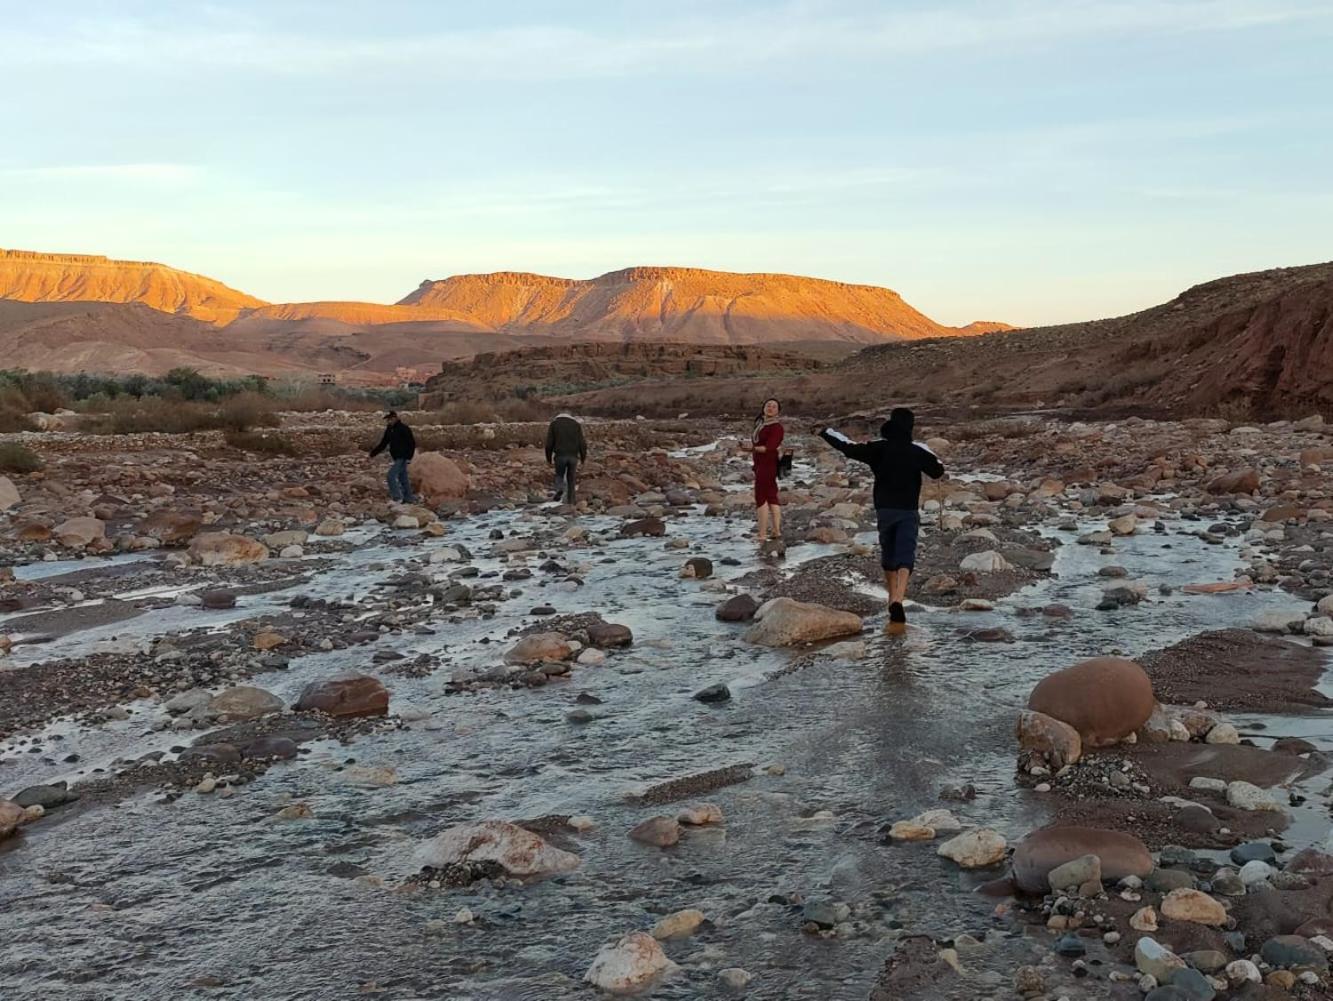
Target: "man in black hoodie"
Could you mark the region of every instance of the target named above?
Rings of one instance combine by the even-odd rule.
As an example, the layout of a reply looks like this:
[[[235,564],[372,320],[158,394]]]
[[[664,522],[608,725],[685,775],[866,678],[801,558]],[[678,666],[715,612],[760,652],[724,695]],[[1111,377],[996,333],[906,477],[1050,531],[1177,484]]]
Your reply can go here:
[[[881,428],[881,439],[857,444],[833,429],[816,429],[819,436],[848,457],[869,464],[874,474],[874,497],[885,582],[889,594],[890,631],[901,631],[907,623],[903,603],[915,560],[919,526],[919,504],[922,474],[938,480],[944,473],[943,465],[935,454],[924,445],[913,441],[914,413],[908,408],[895,408]]]
[[[577,466],[587,460],[587,447],[581,423],[567,413],[560,413],[549,424],[545,447],[545,453],[548,464],[553,464],[555,473],[552,500],[562,500],[569,505],[575,505],[575,483]]]
[[[392,461],[386,478],[391,501],[412,504],[416,502],[410,483],[408,466],[414,456],[416,446],[414,436],[410,428],[400,420],[395,410],[385,414],[385,431],[380,443],[369,452],[372,458],[388,448]]]

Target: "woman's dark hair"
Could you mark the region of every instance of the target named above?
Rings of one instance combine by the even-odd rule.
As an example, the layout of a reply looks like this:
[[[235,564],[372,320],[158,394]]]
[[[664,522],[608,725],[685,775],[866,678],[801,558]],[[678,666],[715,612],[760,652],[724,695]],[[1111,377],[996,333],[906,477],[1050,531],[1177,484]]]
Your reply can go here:
[[[779,414],[781,410],[781,402],[776,398],[769,398],[765,399],[755,420],[752,435],[752,441],[757,442],[758,435],[764,424],[765,416],[764,412],[768,402],[773,402],[778,405]]]

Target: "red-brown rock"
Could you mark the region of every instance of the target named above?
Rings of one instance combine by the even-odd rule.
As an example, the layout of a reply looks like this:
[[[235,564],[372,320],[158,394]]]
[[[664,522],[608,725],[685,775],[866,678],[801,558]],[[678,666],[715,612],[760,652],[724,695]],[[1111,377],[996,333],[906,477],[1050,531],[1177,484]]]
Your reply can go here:
[[[1072,826],[1046,828],[1033,832],[1021,841],[1014,851],[1013,866],[1015,884],[1024,893],[1043,894],[1049,891],[1048,873],[1059,866],[1087,855],[1095,855],[1101,860],[1102,880],[1113,883],[1132,874],[1143,879],[1153,871],[1154,863],[1146,846],[1137,837],[1117,831]]]
[[[1151,715],[1156,704],[1149,677],[1137,663],[1123,658],[1103,657],[1085,661],[1050,675],[1039,683],[1028,698],[1029,708],[1067,723],[1078,732],[1085,746],[1094,747],[1113,744],[1139,729]]]
[[[320,711],[335,717],[355,717],[385,715],[388,711],[389,695],[382,683],[373,677],[351,673],[311,683],[302,692],[296,706],[297,710]]]

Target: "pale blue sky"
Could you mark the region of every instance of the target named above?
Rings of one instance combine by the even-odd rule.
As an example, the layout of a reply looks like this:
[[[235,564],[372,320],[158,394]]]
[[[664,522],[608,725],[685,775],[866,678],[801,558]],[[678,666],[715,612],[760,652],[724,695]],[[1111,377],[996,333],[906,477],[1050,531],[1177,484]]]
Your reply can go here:
[[[941,321],[1055,322],[1122,313],[1165,300],[1187,285],[1233,272],[1333,259],[1333,4],[1325,0],[748,0],[449,2],[294,0],[218,3],[68,0],[43,5],[5,0],[0,52],[8,93],[0,142],[0,246],[152,259],[209,275],[267,299],[399,299],[425,278],[506,268],[581,277],[639,263],[787,272],[889,286]]]

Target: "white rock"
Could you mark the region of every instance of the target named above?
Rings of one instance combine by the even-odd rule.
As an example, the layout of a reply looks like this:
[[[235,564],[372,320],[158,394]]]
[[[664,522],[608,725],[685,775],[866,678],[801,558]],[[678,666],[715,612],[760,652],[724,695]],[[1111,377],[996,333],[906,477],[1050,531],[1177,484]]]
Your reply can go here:
[[[1011,565],[1007,562],[1001,554],[993,550],[988,550],[965,556],[960,562],[960,569],[964,571],[981,572],[997,572],[1011,569]]]
[[[1262,976],[1257,966],[1249,960],[1241,959],[1229,963],[1225,969],[1225,975],[1228,982],[1233,988],[1248,982],[1253,983],[1258,983],[1262,982]]]
[[[458,863],[482,861],[498,863],[509,874],[520,878],[549,876],[572,871],[580,865],[579,857],[551,846],[536,834],[510,823],[495,819],[452,827],[442,832],[422,846],[417,855],[421,865],[439,868]]]
[[[1189,787],[1194,789],[1225,794],[1227,790],[1227,781],[1220,779],[1201,776],[1195,776],[1190,780]]]
[[[1210,744],[1240,744],[1240,735],[1232,724],[1223,722],[1216,725],[1209,730],[1204,740]]]
[[[655,924],[650,933],[655,940],[664,941],[688,937],[694,933],[706,918],[703,912],[696,909],[686,909],[666,916]]]
[[[1307,619],[1304,624],[1303,629],[1305,635],[1325,637],[1333,637],[1333,617],[1325,616],[1320,616]]]
[[[1185,961],[1151,937],[1143,936],[1137,943],[1135,949],[1135,963],[1140,972],[1152,977],[1159,983],[1169,981],[1170,976],[1176,969],[1184,969],[1186,965]]]
[[[752,974],[741,968],[732,967],[719,971],[718,978],[723,986],[734,991],[744,990],[754,978]]]
[[[936,854],[951,859],[964,868],[978,868],[996,864],[1003,860],[1006,847],[1005,839],[996,831],[986,828],[979,828],[961,834],[939,846]]]
[[[1232,807],[1253,812],[1284,812],[1282,808],[1268,792],[1250,783],[1242,781],[1234,781],[1228,784],[1226,792],[1227,801]]]
[[[1302,612],[1271,610],[1262,613],[1256,618],[1252,626],[1253,631],[1271,633],[1299,633],[1304,625],[1306,615]]]
[[[656,940],[644,932],[634,932],[625,936],[613,945],[605,946],[597,955],[583,979],[601,989],[613,993],[627,993],[643,989],[676,969],[676,965],[669,960]]]
[[[1245,863],[1239,871],[1239,876],[1243,884],[1247,887],[1267,881],[1274,875],[1275,871],[1270,865],[1257,859]]]

